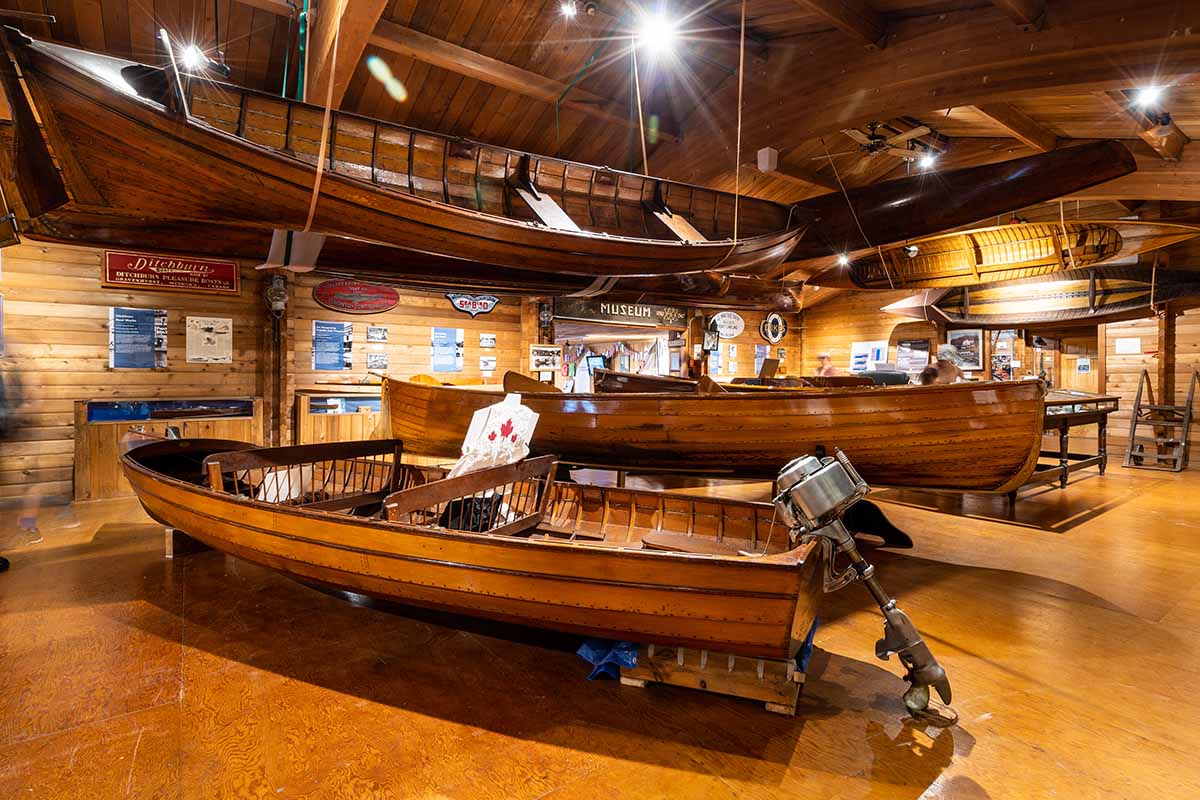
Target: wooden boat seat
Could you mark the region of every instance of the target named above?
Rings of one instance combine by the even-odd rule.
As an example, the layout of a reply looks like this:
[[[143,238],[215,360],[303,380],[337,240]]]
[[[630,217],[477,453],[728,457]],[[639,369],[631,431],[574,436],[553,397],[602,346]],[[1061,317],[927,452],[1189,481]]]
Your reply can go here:
[[[606,537],[600,532],[556,526],[544,521],[536,530],[540,533],[545,534],[546,538],[555,538],[572,539],[586,541],[604,541]]]
[[[718,540],[705,536],[697,536],[659,531],[644,534],[641,539],[643,547],[647,549],[709,555],[736,556],[742,551],[751,552],[756,550],[752,541],[747,539],[730,539]]]
[[[538,532],[528,538],[532,541],[555,541],[568,543],[572,542],[591,547],[619,548],[630,549],[644,549],[642,543],[637,541],[609,541],[601,538],[578,536],[573,540],[566,536]]]

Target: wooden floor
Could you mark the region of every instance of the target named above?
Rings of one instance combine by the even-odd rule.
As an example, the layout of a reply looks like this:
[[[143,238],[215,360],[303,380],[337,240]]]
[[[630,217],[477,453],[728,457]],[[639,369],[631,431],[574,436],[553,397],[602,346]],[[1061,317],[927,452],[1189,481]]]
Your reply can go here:
[[[952,679],[960,724],[941,729],[905,718],[899,668],[872,657],[881,619],[859,586],[830,596],[800,712],[794,720],[767,713],[757,704],[682,689],[590,682],[570,640],[504,631],[428,615],[410,616],[318,592],[211,550],[170,562],[162,558],[162,532],[129,501],[106,501],[76,507],[80,526],[65,530],[53,509],[43,514],[44,543],[6,550],[14,568],[0,577],[0,798],[642,798],[1194,798],[1200,796],[1200,767],[1194,754],[1200,699],[1200,471],[1173,477],[1115,468],[1105,478],[1085,474],[1065,493],[1047,487],[1027,493],[1010,519],[1004,500],[881,492],[889,516],[916,539],[916,549],[896,555],[874,551],[881,579],[925,633]],[[761,498],[764,484],[693,488]]]

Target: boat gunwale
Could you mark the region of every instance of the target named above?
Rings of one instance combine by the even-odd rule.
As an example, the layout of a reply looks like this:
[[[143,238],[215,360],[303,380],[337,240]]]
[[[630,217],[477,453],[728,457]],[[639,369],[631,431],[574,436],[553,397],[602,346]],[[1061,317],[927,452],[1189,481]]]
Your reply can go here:
[[[434,526],[417,526],[283,505],[217,491],[205,486],[157,472],[133,458],[139,448],[134,448],[120,457],[123,465],[149,479],[152,485],[156,483],[168,484],[185,492],[216,499],[235,508],[248,508],[267,513],[273,512],[355,528],[365,527],[375,531],[457,541],[467,544],[481,544],[529,549],[559,548],[574,553],[588,553],[589,557],[610,556],[657,560],[666,557],[697,565],[711,565],[715,563],[788,571],[803,567],[815,547],[814,543],[800,544],[780,553],[761,556],[732,556],[591,545],[585,541],[533,540],[524,537],[447,529]],[[228,524],[255,530],[288,539],[391,558],[416,560],[498,572],[507,572],[482,566],[402,555],[392,552],[376,551],[318,539],[313,539],[223,520]],[[685,494],[611,487],[598,487],[631,493],[646,492],[693,501],[710,499]],[[764,506],[769,504],[735,500],[720,500],[719,502]],[[160,494],[150,492],[163,503],[174,503]],[[189,513],[221,519],[190,508]],[[650,584],[626,583],[631,586],[650,586]],[[605,584],[616,583],[611,581],[597,581]]]
[[[771,203],[788,214],[788,224],[781,229],[735,240],[730,238],[697,242],[682,240],[654,239],[580,230],[575,231],[556,228],[530,220],[522,220],[464,208],[447,202],[401,192],[385,185],[366,181],[335,170],[325,169],[326,177],[359,191],[382,192],[399,202],[418,204],[457,217],[478,221],[483,217],[490,223],[557,237],[574,237],[589,244],[612,242],[643,248],[663,248],[708,251],[730,250],[724,260],[736,254],[752,253],[782,245],[790,238],[803,238],[808,226],[792,207]],[[128,94],[80,66],[35,45],[46,44],[90,54],[94,52],[33,38],[33,44],[25,47],[87,82],[105,87],[110,94],[158,116],[171,116],[161,104],[137,94]],[[228,144],[249,148],[262,156],[296,168],[316,170],[314,165],[297,157],[225,131],[191,115],[190,111],[184,127],[203,135],[214,136]],[[699,186],[593,165],[534,154],[503,147],[397,125],[396,127],[448,141],[466,143],[510,153],[551,160],[592,170],[655,180],[724,196],[728,193]],[[89,94],[59,77],[35,67],[38,76],[57,82],[68,90],[142,127],[146,127],[148,122],[129,115],[111,103]],[[676,275],[723,271],[719,263],[714,266],[696,268],[690,271],[672,270],[649,273],[620,273],[621,277]],[[323,112],[322,107],[300,101],[275,97],[267,93],[218,82],[236,92],[243,92],[280,102],[293,103]],[[151,126],[161,134],[218,158],[225,158],[202,144],[192,142],[159,126]],[[335,115],[372,123],[394,124],[350,112],[335,111]],[[243,164],[243,167],[295,186],[290,180]],[[340,196],[331,196],[332,199],[372,211],[371,207]],[[563,248],[530,243],[526,247],[564,252]],[[94,54],[130,64],[158,68],[101,53]],[[78,211],[91,212],[91,207],[71,198]],[[373,244],[395,247],[390,243],[349,236]],[[29,80],[28,71],[23,69],[19,79],[24,83]],[[481,239],[503,240],[502,236],[476,236]],[[583,250],[572,254],[584,256],[597,255]],[[429,224],[431,228],[447,229],[451,226]],[[631,255],[626,258],[649,258],[651,255]],[[739,269],[742,265],[735,265],[724,269]],[[345,236],[340,233],[329,233],[335,236]],[[45,115],[38,111],[39,119]]]

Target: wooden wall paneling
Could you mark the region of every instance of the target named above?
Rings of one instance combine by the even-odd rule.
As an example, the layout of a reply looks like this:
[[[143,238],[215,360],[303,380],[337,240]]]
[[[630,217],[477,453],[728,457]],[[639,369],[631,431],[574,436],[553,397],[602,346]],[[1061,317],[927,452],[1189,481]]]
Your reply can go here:
[[[1123,453],[1126,447],[1129,428],[1129,423],[1142,369],[1149,369],[1152,383],[1157,372],[1157,322],[1153,317],[1138,320],[1110,323],[1106,324],[1106,392],[1120,398],[1120,410],[1110,416],[1108,428],[1109,449],[1117,453]],[[1120,354],[1116,352],[1116,339],[1137,337],[1140,341],[1141,352],[1136,354]]]
[[[97,399],[236,396],[259,396],[262,387],[258,375],[263,317],[259,276],[249,267],[242,268],[242,290],[238,297],[104,288],[100,286],[101,250],[81,247],[24,244],[4,250],[0,289],[5,299],[4,330],[6,348],[0,366],[7,394],[15,404],[16,430],[0,446],[0,500],[35,492],[55,499],[72,497],[75,424],[74,401]],[[168,368],[164,370],[113,370],[108,367],[108,310],[112,305],[168,310]],[[186,364],[184,318],[190,315],[231,317],[234,321],[233,364]]]
[[[771,344],[760,335],[759,328],[768,312],[741,310],[737,312],[745,322],[743,333],[733,339],[722,339],[721,374],[710,376],[723,382],[736,377],[754,377],[758,374],[755,369],[755,345],[767,345],[770,358],[776,358],[778,348],[785,348],[785,358],[781,361],[780,374],[799,375],[802,362],[799,356],[801,335],[799,318],[795,315],[784,315],[788,322],[789,328],[788,333],[778,345]],[[727,372],[727,365],[730,361],[728,350],[730,344],[737,345],[736,367],[736,372]]]
[[[360,411],[355,413],[335,414],[313,414],[310,409],[313,401],[323,396],[336,396],[353,394],[379,397],[379,388],[364,387],[362,391],[350,391],[327,395],[305,391],[296,393],[296,423],[294,444],[313,444],[346,441],[358,441],[369,439],[378,425],[381,414],[377,412]]]
[[[889,340],[889,361],[894,361],[897,342],[900,338],[911,339],[929,338],[935,342],[941,341],[937,327],[931,323],[915,322],[902,317],[881,312],[879,308],[909,296],[909,292],[901,291],[873,292],[845,292],[803,312],[803,357],[798,370],[801,375],[814,375],[819,365],[818,356],[827,351],[841,374],[849,372],[851,346],[854,341]]]
[[[485,355],[497,356],[497,369],[491,382],[499,383],[504,371],[520,369],[524,351],[521,318],[521,299],[505,296],[492,312],[474,317],[455,310],[443,294],[400,292],[401,302],[395,309],[381,314],[344,314],[324,308],[313,299],[313,288],[325,278],[312,274],[295,277],[289,316],[294,326],[291,372],[296,389],[319,388],[328,390],[332,382],[351,383],[367,380],[366,352],[383,352],[388,354],[388,375],[404,378],[417,374],[431,374],[431,328],[436,327],[463,328],[465,333],[463,372],[438,374],[449,381],[485,379],[479,368],[479,356]],[[312,329],[314,320],[353,322],[353,370],[345,371],[317,371],[312,369]],[[380,325],[388,327],[388,342],[384,344],[366,343],[367,326]],[[497,348],[486,350],[479,348],[479,333],[496,333]]]

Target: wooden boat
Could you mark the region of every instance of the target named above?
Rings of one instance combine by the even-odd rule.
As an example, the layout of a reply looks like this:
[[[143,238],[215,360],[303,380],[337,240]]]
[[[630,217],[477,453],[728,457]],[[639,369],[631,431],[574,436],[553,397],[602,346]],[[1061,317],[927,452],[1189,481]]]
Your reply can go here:
[[[777,390],[709,395],[670,393],[601,394],[523,393],[522,402],[541,416],[530,447],[537,454],[556,454],[565,462],[649,471],[686,471],[774,479],[779,469],[798,453],[831,452],[840,447],[871,484],[1004,493],[1023,484],[1035,466],[1041,440],[1044,385],[1037,380],[914,387],[840,388],[821,390]],[[404,440],[409,451],[434,456],[457,457],[465,427],[476,410],[502,400],[503,392],[467,390],[385,379],[383,391],[393,436]]]
[[[509,268],[600,276],[623,276],[747,270],[778,265],[791,251],[808,222],[781,205],[743,197],[739,209],[739,240],[732,242],[734,196],[707,189],[485,145],[335,111],[329,130],[330,145],[312,231]],[[9,28],[2,77],[14,106],[21,193],[34,216],[57,208],[115,217],[214,223],[236,227],[302,229],[309,215],[324,108],[189,76],[179,81],[173,71],[29,38]]]
[[[1006,281],[973,288],[926,290],[884,307],[883,311],[908,317],[987,328],[1002,328],[1043,323],[1088,325],[1151,316],[1154,305],[1169,302],[1180,308],[1200,305],[1200,274],[1185,270],[1153,269],[1142,267],[1101,267],[1064,272],[1052,279],[1034,278]]]
[[[704,648],[741,655],[784,659],[794,657],[814,621],[822,588],[822,550],[812,543],[793,548],[771,505],[553,482],[555,461],[548,457],[441,481],[438,471],[403,464],[398,440],[255,449],[229,442],[180,440],[147,444],[123,456],[123,470],[146,511],[158,521],[225,552],[309,582],[471,616],[613,639]]]
[[[846,266],[828,269],[807,281],[815,285],[856,289],[931,288],[968,286],[1010,280],[1048,276],[1127,259],[1200,236],[1200,226],[1151,221],[1105,220],[1077,220],[1066,222],[1028,223],[988,227],[911,240],[901,245],[885,247]]]

